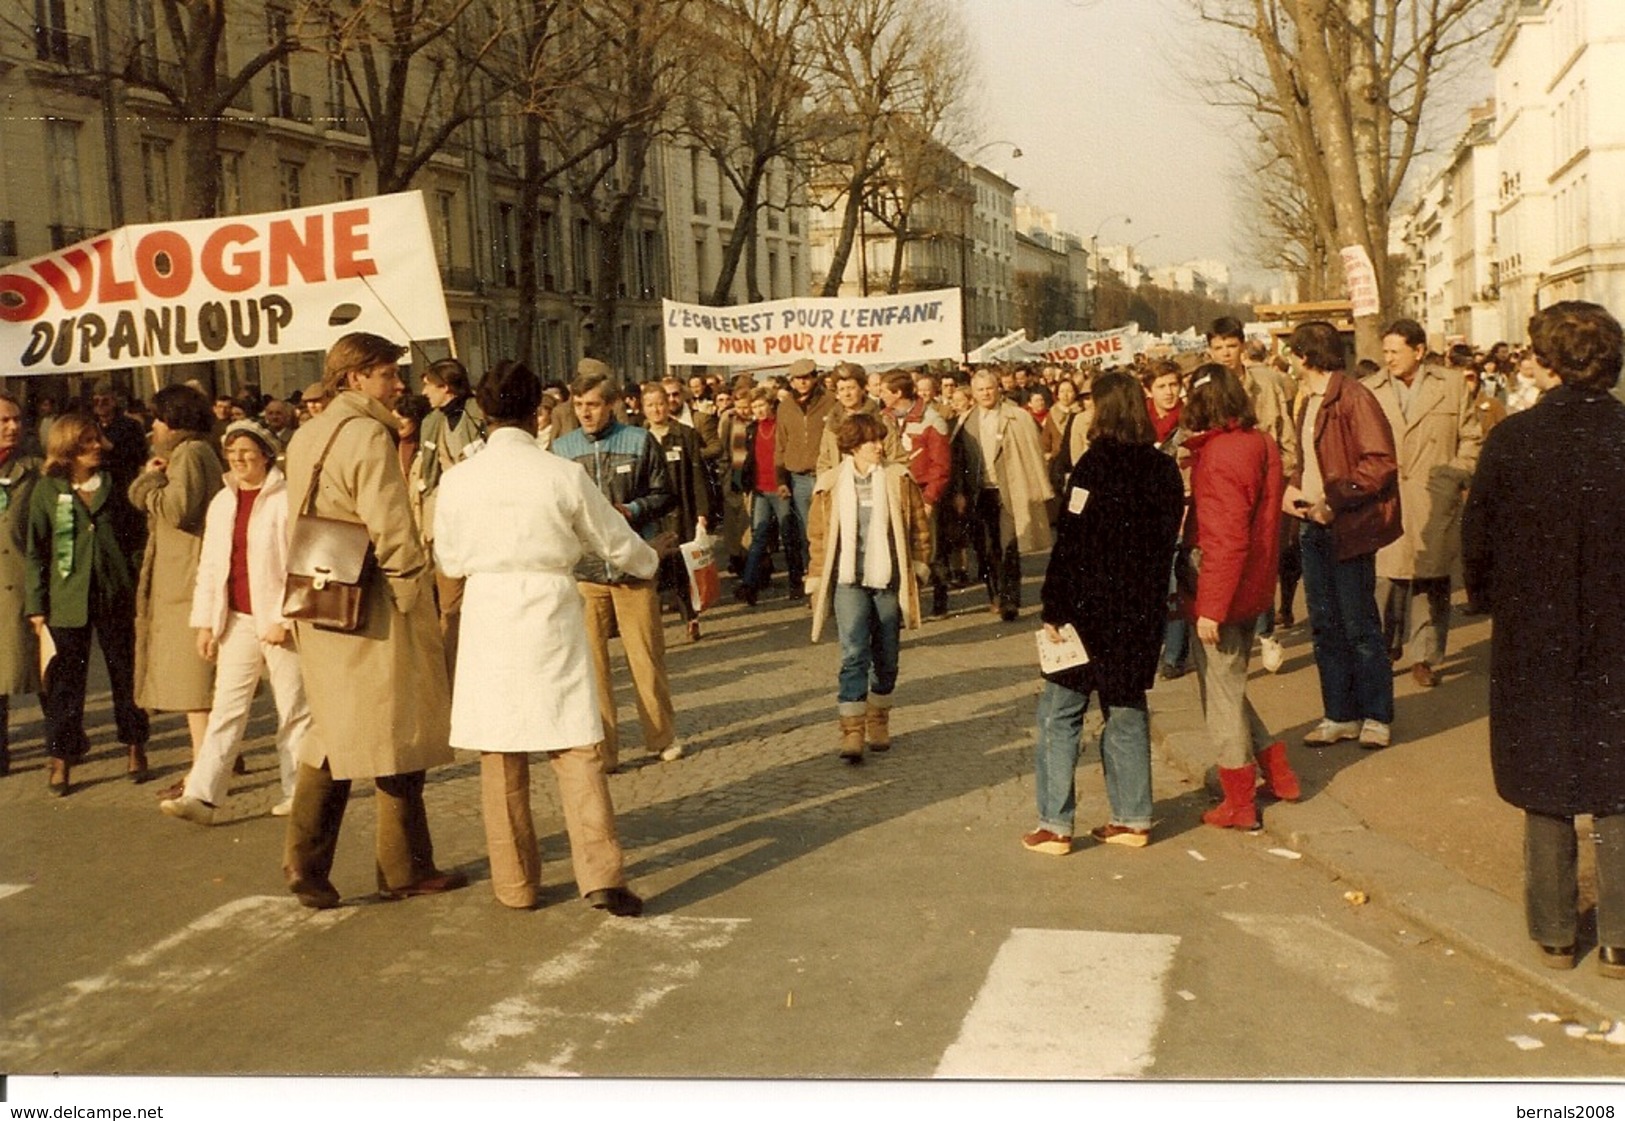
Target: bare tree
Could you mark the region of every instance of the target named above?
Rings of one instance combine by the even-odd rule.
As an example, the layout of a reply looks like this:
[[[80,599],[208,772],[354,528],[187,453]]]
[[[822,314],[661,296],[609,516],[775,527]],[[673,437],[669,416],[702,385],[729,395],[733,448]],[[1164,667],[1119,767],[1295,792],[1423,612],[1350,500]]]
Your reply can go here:
[[[1200,19],[1230,32],[1247,50],[1229,80],[1230,100],[1274,121],[1264,128],[1282,137],[1322,245],[1335,249],[1361,247],[1375,266],[1382,310],[1356,319],[1357,346],[1362,355],[1376,351],[1381,318],[1395,300],[1395,277],[1386,251],[1391,210],[1422,142],[1425,113],[1439,80],[1495,27],[1501,6],[1498,0],[1189,0]]]
[[[491,65],[497,46],[516,33],[528,15],[512,2],[474,4],[474,0],[330,0],[326,41],[330,61],[354,96],[366,126],[380,194],[404,190],[433,155],[445,148],[455,134],[505,92],[514,76]]]
[[[271,20],[263,5],[229,0],[158,0],[127,5],[94,4],[99,54],[70,50],[67,35],[39,21],[29,30],[28,13],[35,5],[15,4],[18,16],[4,20],[15,31],[32,35],[41,54],[102,85],[105,113],[122,111],[111,102],[115,82],[158,92],[168,101],[178,128],[183,172],[178,218],[215,217],[221,196],[220,130],[224,111],[240,98],[253,79],[300,48],[305,34],[321,26],[326,0],[297,0]],[[227,66],[228,17],[231,29],[254,25],[266,29],[265,44],[233,69]]]
[[[884,138],[892,116],[919,116],[930,96],[929,45],[942,22],[943,6],[923,0],[822,0],[823,17],[816,23],[821,68],[814,97],[820,130],[818,161],[820,205],[841,208],[842,220],[822,292],[829,297],[839,293],[874,180],[886,167]]]
[[[581,7],[584,28],[602,48],[590,79],[561,99],[558,111],[541,117],[546,143],[555,152],[577,154],[564,178],[575,203],[591,224],[597,267],[585,353],[607,358],[625,270],[626,238],[641,200],[654,139],[669,129],[669,112],[675,96],[692,74],[694,57],[686,23],[692,0],[584,0]]]
[[[711,157],[739,200],[738,214],[723,250],[721,266],[707,302],[726,304],[741,264],[745,265],[748,297],[753,302],[763,298],[756,276],[754,251],[760,212],[768,208],[786,208],[797,186],[786,181],[781,198],[766,197],[771,169],[794,170],[796,158],[812,138],[815,123],[806,103],[816,59],[813,26],[818,11],[816,0],[706,0],[691,23],[694,46],[707,60],[686,85],[680,105],[681,133]]]
[[[864,208],[892,235],[893,253],[887,292],[896,293],[900,287],[907,246],[912,241],[941,235],[941,230],[919,229],[913,224],[917,209],[924,200],[955,191],[968,170],[956,151],[971,135],[963,117],[972,56],[962,25],[950,16],[954,9],[946,8],[932,35],[923,40],[917,64],[924,79],[920,96],[910,112],[892,114],[885,120],[880,139],[882,168],[869,182]]]

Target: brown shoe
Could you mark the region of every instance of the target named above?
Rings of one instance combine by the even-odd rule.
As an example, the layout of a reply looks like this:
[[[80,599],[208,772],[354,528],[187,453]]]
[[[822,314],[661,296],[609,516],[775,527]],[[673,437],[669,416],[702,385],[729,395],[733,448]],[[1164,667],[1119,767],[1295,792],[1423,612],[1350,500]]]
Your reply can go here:
[[[1058,835],[1047,829],[1040,829],[1022,836],[1022,846],[1030,851],[1051,855],[1063,856],[1070,853],[1072,848],[1072,837],[1068,835]]]
[[[1113,823],[1108,823],[1090,830],[1090,837],[1100,843],[1140,848],[1148,845],[1150,840],[1150,830],[1133,828]]]
[[[335,887],[325,878],[307,877],[300,876],[289,880],[289,889],[303,906],[314,909],[330,909],[338,906],[341,898]]]
[[[643,900],[625,887],[612,887],[589,892],[585,897],[590,906],[596,909],[607,910],[610,914],[620,917],[639,917],[643,912]]]
[[[439,894],[459,889],[466,886],[468,882],[466,875],[457,871],[440,872],[402,888],[380,890],[379,895],[381,899],[393,901],[420,896]]]
[[[1439,684],[1439,674],[1425,662],[1416,662],[1411,668],[1411,674],[1417,685],[1423,688],[1433,688]]]

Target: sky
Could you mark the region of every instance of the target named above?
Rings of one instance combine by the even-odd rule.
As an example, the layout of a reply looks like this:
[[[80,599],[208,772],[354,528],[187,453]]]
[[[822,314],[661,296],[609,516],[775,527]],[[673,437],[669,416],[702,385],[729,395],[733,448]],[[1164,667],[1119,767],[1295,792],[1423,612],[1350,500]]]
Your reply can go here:
[[[1102,244],[1136,244],[1139,260],[1151,266],[1211,257],[1231,263],[1237,281],[1263,284],[1268,275],[1245,264],[1237,234],[1239,219],[1231,196],[1239,166],[1236,141],[1247,136],[1247,126],[1225,111],[1204,105],[1184,74],[1193,54],[1186,0],[959,0],[976,57],[978,85],[975,141],[961,150],[968,159],[978,143],[989,144],[976,159],[1024,189],[1018,201],[1057,212],[1062,228],[1088,241],[1098,228]],[[1022,158],[1010,159],[1008,146],[991,141],[1007,141],[1022,149]]]

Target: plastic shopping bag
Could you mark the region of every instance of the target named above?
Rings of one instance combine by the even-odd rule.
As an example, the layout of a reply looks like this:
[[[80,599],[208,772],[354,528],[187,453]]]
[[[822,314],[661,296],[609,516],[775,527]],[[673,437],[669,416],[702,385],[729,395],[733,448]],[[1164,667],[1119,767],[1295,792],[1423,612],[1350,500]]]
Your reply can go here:
[[[691,602],[695,612],[701,612],[714,606],[720,601],[721,592],[720,577],[715,563],[711,538],[702,532],[692,541],[682,544],[679,548],[688,576]]]

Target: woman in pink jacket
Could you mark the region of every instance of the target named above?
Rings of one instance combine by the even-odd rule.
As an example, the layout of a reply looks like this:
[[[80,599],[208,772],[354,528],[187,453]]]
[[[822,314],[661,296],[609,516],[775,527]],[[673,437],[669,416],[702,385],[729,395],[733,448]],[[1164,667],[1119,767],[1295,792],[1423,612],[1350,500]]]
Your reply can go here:
[[[1209,735],[1216,745],[1224,803],[1202,815],[1207,825],[1252,830],[1260,827],[1254,798],[1259,767],[1263,768],[1267,791],[1289,802],[1300,797],[1300,785],[1286,758],[1284,742],[1271,737],[1245,694],[1253,624],[1261,612],[1272,607],[1277,573],[1279,530],[1284,483],[1279,452],[1272,438],[1259,431],[1246,389],[1232,373],[1215,363],[1197,368],[1181,422],[1193,434],[1183,445],[1191,454],[1191,508],[1186,522],[1184,555],[1190,560],[1183,585],[1196,632],[1195,658]]]

